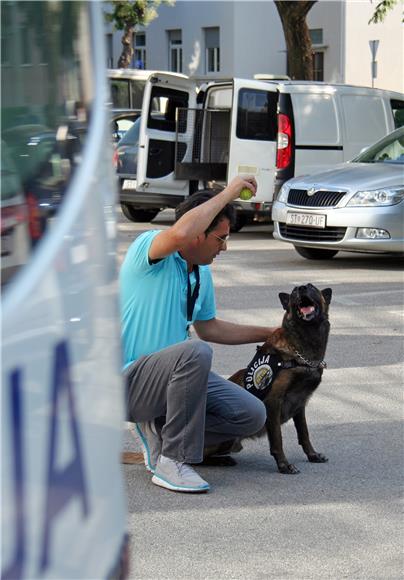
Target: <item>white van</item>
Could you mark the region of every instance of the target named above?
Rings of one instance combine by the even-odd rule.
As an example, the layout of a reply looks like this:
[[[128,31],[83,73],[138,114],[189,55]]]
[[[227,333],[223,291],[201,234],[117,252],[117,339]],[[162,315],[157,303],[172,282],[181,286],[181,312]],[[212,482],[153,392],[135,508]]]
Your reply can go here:
[[[195,83],[189,78],[157,72],[152,74],[146,83],[141,116],[136,176],[119,174],[121,189],[121,201],[134,208],[173,207],[182,199],[201,187],[222,187],[237,174],[254,174],[258,183],[258,192],[254,202],[237,202],[240,228],[250,216],[261,215],[269,216],[274,195],[284,181],[296,175],[307,174],[350,159],[362,149],[398,126],[398,117],[404,109],[404,95],[397,93],[371,88],[313,82],[246,79],[233,79],[223,82],[212,82],[196,91]],[[156,114],[153,101],[166,97],[166,114]],[[172,118],[172,108],[176,108],[176,124],[165,120]]]
[[[122,378],[116,267],[116,189],[106,105],[108,94],[104,63],[104,21],[100,2],[54,2],[7,2],[2,5],[2,38],[11,39],[17,50],[7,54],[11,60],[2,65],[1,140],[2,149],[1,186],[2,323],[1,364],[1,579],[127,578],[128,546],[125,488],[120,460],[125,396]],[[32,18],[32,11],[50,25],[28,38],[20,35],[21,26]],[[22,66],[22,44],[28,43],[30,66]]]

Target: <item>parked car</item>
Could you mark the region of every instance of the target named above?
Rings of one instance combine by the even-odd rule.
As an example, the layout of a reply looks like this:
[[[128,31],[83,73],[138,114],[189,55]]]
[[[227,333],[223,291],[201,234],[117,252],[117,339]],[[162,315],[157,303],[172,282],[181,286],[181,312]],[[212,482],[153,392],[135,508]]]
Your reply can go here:
[[[18,174],[13,164],[4,141],[1,142],[1,182],[0,197],[1,219],[1,286],[5,285],[14,274],[27,262],[30,252],[31,245],[29,227],[29,215],[28,208]]]
[[[116,146],[117,158],[117,172],[121,190],[131,189],[136,188],[136,176],[138,156],[138,150],[141,118],[137,118],[133,124]],[[122,211],[126,218],[132,221],[143,222],[151,221],[160,211],[160,207],[153,207],[147,208],[125,203],[124,198],[121,194],[121,205]]]
[[[357,252],[404,253],[404,127],[393,132],[365,150],[350,162],[339,165],[330,170],[289,180],[283,185],[273,206],[274,237],[285,242],[292,243],[299,254],[308,259],[326,259],[334,257],[340,250]]]
[[[123,138],[126,133],[133,125],[136,119],[140,117],[141,111],[132,109],[112,109],[111,114],[111,131],[114,144],[120,141],[119,140]]]

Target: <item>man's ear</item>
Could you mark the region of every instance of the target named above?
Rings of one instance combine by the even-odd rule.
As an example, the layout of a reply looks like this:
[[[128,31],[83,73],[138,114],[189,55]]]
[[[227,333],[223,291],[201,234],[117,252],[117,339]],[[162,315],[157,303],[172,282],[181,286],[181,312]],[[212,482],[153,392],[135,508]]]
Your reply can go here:
[[[279,298],[284,309],[284,310],[288,310],[290,295],[286,293],[279,293]]]
[[[331,301],[332,294],[332,290],[331,288],[327,288],[321,291],[321,292],[323,296],[326,303],[327,304],[329,305]]]

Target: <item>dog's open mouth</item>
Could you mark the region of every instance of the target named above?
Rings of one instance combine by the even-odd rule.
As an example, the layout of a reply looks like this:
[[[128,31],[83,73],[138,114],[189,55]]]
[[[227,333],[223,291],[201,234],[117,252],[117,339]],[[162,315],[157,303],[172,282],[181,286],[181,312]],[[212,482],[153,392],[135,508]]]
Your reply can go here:
[[[297,307],[298,314],[303,320],[308,321],[312,320],[316,316],[317,312],[317,308],[314,302],[312,302],[307,296],[301,297]]]

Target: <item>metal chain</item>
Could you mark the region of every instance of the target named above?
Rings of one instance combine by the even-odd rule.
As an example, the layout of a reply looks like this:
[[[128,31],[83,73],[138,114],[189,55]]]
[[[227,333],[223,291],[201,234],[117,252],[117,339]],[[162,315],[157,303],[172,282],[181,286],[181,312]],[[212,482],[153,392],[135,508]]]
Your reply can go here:
[[[315,362],[316,361],[310,361],[308,360],[299,353],[296,349],[292,347],[296,355],[308,366],[312,368],[323,368],[321,369],[327,368],[327,363],[323,360]]]

